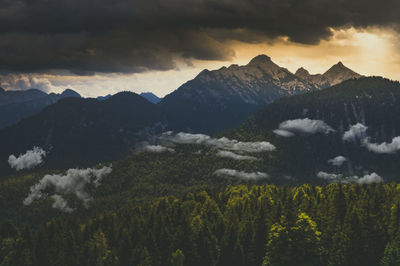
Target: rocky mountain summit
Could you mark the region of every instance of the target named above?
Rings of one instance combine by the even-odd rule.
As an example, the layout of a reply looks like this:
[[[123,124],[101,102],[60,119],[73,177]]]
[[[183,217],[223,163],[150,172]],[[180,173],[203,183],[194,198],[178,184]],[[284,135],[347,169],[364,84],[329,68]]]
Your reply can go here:
[[[338,62],[338,63],[334,65],[328,70],[322,74],[310,74],[307,70],[302,67],[298,69],[295,73],[295,75],[301,78],[306,81],[311,82],[315,86],[320,89],[326,88],[340,83],[346,80],[357,78],[357,79],[363,76],[344,66],[342,62]]]
[[[246,65],[240,66],[236,64],[211,71],[204,70],[192,80],[187,82],[163,99],[160,104],[165,110],[180,118],[184,126],[195,131],[213,132],[235,126],[242,122],[250,115],[261,108],[281,97],[299,94],[322,89],[341,82],[348,79],[361,77],[362,76],[349,69],[341,63],[336,64],[323,74],[310,75],[308,71],[301,67],[296,73],[291,73],[288,69],[281,67],[273,62],[268,55],[257,55]]]

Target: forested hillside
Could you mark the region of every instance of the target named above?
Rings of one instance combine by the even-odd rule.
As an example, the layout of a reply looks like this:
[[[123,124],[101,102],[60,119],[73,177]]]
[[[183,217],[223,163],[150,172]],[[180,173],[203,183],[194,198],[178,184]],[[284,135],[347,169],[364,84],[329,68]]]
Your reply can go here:
[[[331,184],[323,186],[304,185],[297,187],[267,185],[257,186],[231,186],[217,190],[211,188],[195,193],[187,193],[181,197],[170,196],[155,199],[150,202],[135,204],[117,211],[101,212],[89,220],[81,219],[77,216],[55,219],[37,228],[26,226],[18,230],[6,221],[0,227],[1,248],[0,255],[0,265],[185,265],[354,265],[399,265],[400,237],[399,233],[400,211],[400,188],[398,184],[352,185]]]
[[[112,167],[112,172],[103,178],[98,187],[88,186],[86,190],[93,199],[88,209],[81,205],[75,195],[66,195],[71,207],[76,210],[71,214],[52,208],[52,202],[50,198],[38,200],[26,207],[23,202],[30,192],[30,188],[36,184],[45,176],[49,174],[65,174],[63,170],[40,171],[36,170],[26,170],[7,176],[0,177],[0,220],[11,219],[16,225],[21,226],[26,222],[36,225],[46,222],[55,217],[74,215],[85,217],[89,217],[95,213],[119,208],[130,204],[152,200],[157,197],[169,195],[181,196],[189,191],[198,191],[207,186],[217,189],[230,184],[272,182],[282,183],[288,181],[278,179],[272,176],[266,179],[256,180],[248,180],[238,177],[216,176],[215,171],[219,169],[235,169],[251,173],[255,171],[266,172],[271,167],[269,161],[257,160],[236,160],[217,156],[217,151],[211,148],[198,145],[182,145],[174,148],[174,152],[138,152],[119,161],[94,166],[98,168],[104,166]],[[273,161],[274,152],[265,152],[257,156],[264,156]],[[54,190],[49,188],[44,192],[51,195]]]
[[[35,146],[41,147],[48,152],[46,168],[54,167],[59,168],[90,166],[95,163],[119,159],[133,152],[137,143],[148,138],[157,132],[161,132],[168,120],[158,107],[137,94],[129,92],[121,92],[105,100],[74,98],[64,99],[53,105],[47,107],[39,114],[26,119],[14,126],[0,130],[0,173],[9,173],[9,168],[6,163],[9,155],[23,153]]]
[[[290,176],[299,180],[313,176],[320,171],[338,174],[357,175],[367,172],[375,172],[389,180],[398,180],[398,163],[400,159],[395,138],[400,135],[400,86],[399,82],[377,77],[369,77],[350,80],[324,90],[280,99],[258,112],[240,127],[231,131],[229,136],[239,139],[251,139],[258,138],[267,139],[277,147],[276,169],[280,169],[276,174]],[[344,134],[358,124],[363,130],[361,135],[350,141],[344,139]],[[327,161],[338,156],[344,156],[347,160],[340,166],[330,165]],[[318,123],[323,124],[329,132],[312,132],[302,131],[306,128],[318,130]],[[284,136],[280,135],[280,129],[291,124],[292,134]],[[372,148],[365,145],[366,136],[369,143],[377,143]],[[392,145],[393,149],[389,151],[375,149],[388,147]]]

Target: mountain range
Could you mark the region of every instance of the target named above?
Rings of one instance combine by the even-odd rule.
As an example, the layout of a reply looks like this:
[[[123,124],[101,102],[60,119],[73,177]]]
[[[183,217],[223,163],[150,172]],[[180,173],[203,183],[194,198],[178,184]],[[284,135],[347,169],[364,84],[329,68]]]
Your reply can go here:
[[[307,70],[302,67],[298,69],[295,73],[295,75],[305,80],[310,82],[320,89],[323,89],[337,84],[349,79],[358,78],[362,77],[361,75],[348,68],[344,66],[342,62],[338,62],[338,63],[334,65],[323,74],[310,74]]]
[[[98,221],[103,221],[103,214],[136,204],[147,202],[159,197],[164,197],[152,206],[160,210],[170,209],[182,221],[182,214],[173,207],[176,201],[173,196],[186,198],[188,209],[194,210],[193,199],[203,202],[206,207],[201,213],[202,217],[220,217],[210,203],[208,194],[232,202],[232,206],[223,211],[231,216],[232,207],[243,215],[243,206],[255,206],[262,201],[269,216],[271,204],[276,204],[276,210],[272,216],[279,220],[282,215],[281,199],[288,199],[288,205],[296,211],[308,206],[315,208],[308,199],[325,200],[335,206],[337,201],[331,198],[336,194],[338,200],[365,197],[365,214],[380,199],[375,196],[383,191],[395,198],[396,184],[375,184],[368,186],[329,184],[343,182],[361,184],[399,181],[398,163],[400,158],[400,83],[379,77],[363,77],[353,74],[341,64],[337,64],[324,75],[329,82],[339,82],[332,73],[346,77],[349,73],[355,77],[328,87],[304,81],[307,76],[300,77],[281,70],[296,83],[305,84],[304,91],[285,97],[281,96],[269,103],[260,101],[259,108],[240,125],[211,135],[182,133],[182,129],[190,129],[192,125],[184,125],[181,118],[168,111],[163,103],[155,104],[132,92],[123,92],[102,99],[66,97],[46,107],[42,111],[0,131],[0,219],[10,220],[19,225],[27,223],[36,228],[45,226],[49,233],[42,239],[50,239],[54,229],[46,223],[55,218],[66,219],[62,224],[69,224],[76,220],[86,221],[98,213]],[[41,149],[47,153],[34,169],[17,170],[11,167],[10,158],[21,158],[20,163],[24,165],[33,154]],[[201,110],[205,110],[208,102],[219,102],[210,94],[204,100]],[[228,187],[237,199],[232,200],[220,193]],[[268,190],[275,198],[259,196],[259,187]],[[147,206],[136,211],[149,213],[149,221],[158,221],[153,217],[168,217],[151,215]],[[344,210],[342,219],[350,224],[357,215],[349,217]],[[204,219],[196,221],[198,212],[187,222],[200,225]],[[249,205],[247,199],[249,186],[255,203]],[[304,191],[313,191],[321,194],[317,197],[307,197]],[[133,211],[123,211],[123,216],[136,215]],[[288,189],[293,185],[297,193],[288,194]],[[387,201],[387,210],[396,205],[391,201]],[[231,230],[215,228],[231,236]],[[323,210],[335,210],[323,203]],[[266,231],[257,234],[265,240]],[[341,194],[344,187],[352,194]],[[113,224],[116,216],[104,223]],[[205,126],[212,113],[202,121]],[[349,203],[348,209],[360,210]],[[78,226],[77,231],[84,233],[84,227]],[[322,210],[321,217],[331,217]],[[391,217],[379,215],[386,222]],[[125,225],[109,233],[121,231]],[[265,225],[265,218],[256,223]],[[239,235],[247,236],[248,232]],[[42,238],[37,237],[39,244]]]
[[[2,148],[0,154],[0,169],[9,168],[5,165],[9,154],[13,153],[17,155],[35,146],[48,150],[47,165],[53,167],[87,166],[97,162],[120,158],[132,152],[140,141],[147,140],[152,136],[165,130],[166,118],[158,106],[151,103],[142,97],[132,92],[121,92],[101,101],[91,98],[67,98],[45,108],[41,113],[28,118],[13,126],[8,127],[0,131],[0,144]]]
[[[57,102],[61,99],[68,98],[81,98],[80,94],[70,89],[65,89],[61,94],[51,93],[47,94],[47,93],[37,89],[32,89],[16,91],[7,91],[0,87],[0,128],[4,128],[16,124],[23,119],[39,113],[46,107]],[[148,92],[146,93],[141,93],[140,95],[152,103],[155,104],[159,103],[161,99],[152,93]],[[95,98],[100,101],[110,98],[113,95],[109,94],[108,95]]]
[[[150,103],[157,100],[154,95],[146,94],[139,95],[129,92],[124,92],[96,99],[84,99],[70,89],[59,95],[42,93],[36,90],[30,90],[23,92],[1,92],[5,95],[12,95],[19,93],[22,103],[10,100],[5,106],[38,103],[40,99],[53,99],[57,102],[45,108],[41,105],[36,104],[38,112],[42,108],[41,112],[25,119],[16,124],[0,131],[0,169],[10,170],[6,163],[9,155],[23,153],[35,146],[41,147],[49,151],[46,167],[56,167],[85,166],[98,162],[119,159],[135,150],[140,142],[153,140],[155,134],[168,130],[211,133],[232,128],[243,122],[251,115],[282,97],[313,92],[321,90],[327,86],[348,78],[360,78],[361,76],[339,63],[335,65],[322,75],[306,75],[305,70],[299,70],[294,74],[272,62],[268,56],[262,54],[252,59],[249,64],[242,66],[233,65],[212,71],[204,70],[194,79],[186,83],[156,104]]]
[[[31,206],[25,206],[20,203],[28,195],[30,187],[49,173],[61,173],[61,169],[91,166],[97,168],[97,162],[102,162],[101,166],[112,166],[112,173],[101,181],[101,186],[91,191],[95,200],[89,209],[77,208],[77,215],[82,217],[129,204],[136,201],[146,201],[150,197],[170,195],[185,195],[189,186],[196,191],[209,183],[214,188],[240,183],[309,184],[323,184],[329,182],[339,182],[334,178],[342,177],[381,176],[385,182],[398,181],[399,146],[390,144],[400,133],[400,83],[376,76],[348,80],[326,89],[279,99],[257,112],[240,126],[209,137],[199,134],[187,135],[187,144],[176,144],[172,150],[145,152],[135,151],[141,141],[154,137],[159,140],[160,133],[168,130],[166,124],[170,118],[164,116],[162,109],[133,93],[125,92],[113,96],[106,100],[68,98],[46,108],[42,113],[27,119],[16,125],[0,131],[0,164],[1,178],[0,195],[3,199],[0,211],[0,216],[23,222],[28,217],[33,224],[60,215],[59,211],[51,208],[51,199],[39,201]],[[8,155],[23,153],[34,146],[39,146],[47,151],[45,162],[36,169],[18,172],[6,165]],[[366,147],[362,138],[350,142],[342,140],[345,132],[358,123],[367,127],[364,132],[370,143],[385,143],[396,150],[392,153],[379,153]],[[241,152],[241,148],[249,144],[256,148],[261,145],[258,141],[267,141],[276,148],[263,152]],[[229,143],[233,139],[239,140],[230,148],[239,148],[233,152],[219,150],[212,146]],[[215,174],[222,170],[236,174],[248,173],[249,177],[222,177]],[[292,120],[292,127],[286,127],[293,135],[276,134],[278,128]],[[346,159],[340,164],[332,164],[331,160],[340,156]],[[301,122],[306,122],[306,129],[315,129],[315,131],[300,131]],[[318,126],[323,126],[323,130],[318,131]]]
[[[191,131],[213,133],[239,125],[250,115],[281,97],[305,93],[326,88],[349,79],[362,77],[339,62],[323,74],[310,75],[307,70],[301,68],[294,74],[285,68],[278,66],[267,55],[259,55],[252,59],[248,64],[243,66],[233,65],[212,71],[204,70],[198,76],[184,84],[176,90],[162,99],[160,105],[166,112],[180,120],[182,126]]]
[[[23,119],[38,113],[44,109],[45,107],[55,103],[61,99],[70,97],[77,98],[81,97],[78,93],[70,89],[68,89],[59,94],[52,93],[48,94],[40,90],[35,89],[31,89],[24,91],[6,91],[0,87],[0,129],[17,123]]]

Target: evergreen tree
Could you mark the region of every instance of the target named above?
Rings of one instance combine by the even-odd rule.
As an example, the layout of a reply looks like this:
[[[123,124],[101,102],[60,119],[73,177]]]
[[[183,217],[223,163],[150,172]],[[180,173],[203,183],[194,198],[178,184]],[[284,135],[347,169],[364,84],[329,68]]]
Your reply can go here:
[[[400,239],[398,235],[395,239],[387,244],[385,249],[383,258],[381,260],[381,265],[384,266],[391,266],[400,265]]]
[[[267,250],[263,261],[263,265],[297,265],[301,266],[314,265],[321,265],[321,248],[319,244],[321,234],[317,229],[316,223],[305,213],[300,213],[294,226],[291,226],[286,223],[284,217],[282,217],[281,222],[273,225],[270,230],[268,243],[266,248]]]
[[[173,254],[172,252],[171,259],[171,266],[182,266],[184,265],[184,261],[185,257],[183,253],[180,249],[177,249]]]

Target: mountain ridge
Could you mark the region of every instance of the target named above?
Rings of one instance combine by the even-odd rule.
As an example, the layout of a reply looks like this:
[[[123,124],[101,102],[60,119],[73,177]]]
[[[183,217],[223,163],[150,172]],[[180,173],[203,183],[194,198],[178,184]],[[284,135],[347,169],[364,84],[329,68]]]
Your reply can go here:
[[[165,111],[180,118],[182,124],[190,130],[211,133],[239,125],[251,114],[281,97],[300,94],[325,88],[333,83],[362,76],[340,64],[341,71],[336,71],[337,67],[333,67],[323,74],[310,75],[304,68],[295,74],[291,73],[288,69],[281,67],[273,62],[268,55],[259,55],[251,59],[247,65],[240,66],[235,64],[215,70],[204,69],[193,79],[188,81],[171,93],[164,97],[160,104]],[[198,121],[207,119],[207,125]]]
[[[38,113],[48,106],[55,103],[61,99],[71,97],[81,98],[80,94],[70,89],[65,89],[61,94],[52,93],[48,94],[40,90],[32,88],[24,91],[12,91],[0,90],[0,128],[4,128],[8,126],[14,125],[23,119]]]
[[[369,137],[368,141],[374,143],[389,143],[396,137],[400,135],[399,119],[400,113],[400,82],[378,77],[363,77],[359,79],[351,79],[323,90],[313,92],[306,95],[298,95],[279,99],[256,113],[238,128],[232,130],[228,137],[251,139],[258,138],[267,139],[277,146],[278,156],[271,171],[271,175],[290,176],[304,181],[316,176],[319,171],[350,176],[361,175],[365,172],[371,173],[376,172],[387,180],[398,180],[398,174],[396,166],[399,159],[400,153],[382,153],[367,149],[362,140],[346,142],[343,138],[345,132],[358,123],[366,127],[366,133]],[[280,135],[276,130],[285,122],[311,122],[316,120],[324,122],[330,127],[329,134],[300,134]],[[343,155],[348,161],[340,168],[329,165],[328,160]]]
[[[152,103],[155,104],[159,103],[161,100],[161,98],[160,98],[153,93],[151,92],[143,92],[139,94],[139,95],[143,97]]]
[[[147,140],[147,137],[151,136],[164,129],[166,124],[167,120],[158,106],[151,103],[137,94],[130,92],[120,92],[103,101],[91,98],[65,98],[52,105],[48,106],[40,113],[25,119],[15,125],[0,130],[0,144],[2,148],[0,155],[0,169],[9,169],[5,164],[9,155],[23,153],[36,145],[50,152],[46,159],[48,167],[60,167],[85,166],[102,161],[120,158],[134,150],[139,141]]]
[[[37,146],[51,151],[48,160],[48,166],[83,166],[91,163],[115,159],[130,153],[135,150],[138,143],[145,140],[154,139],[154,134],[163,130],[171,130],[202,133],[212,133],[220,130],[234,127],[246,120],[249,116],[278,99],[287,96],[320,90],[316,86],[304,81],[286,69],[278,66],[267,56],[263,55],[254,58],[245,66],[233,65],[212,71],[204,70],[194,79],[184,84],[173,93],[167,96],[158,104],[153,104],[140,95],[130,92],[120,92],[108,98],[101,99],[67,98],[45,108],[41,113],[25,119],[13,126],[0,130],[0,145],[2,149],[0,156],[0,161],[6,162],[9,155],[22,153]],[[65,91],[67,95],[73,95],[74,91]]]
[[[312,83],[320,89],[323,89],[340,83],[346,80],[355,78],[359,78],[363,77],[363,76],[355,72],[347,67],[340,61],[335,64],[322,74],[310,74],[304,67],[300,67],[294,74],[299,77]]]

